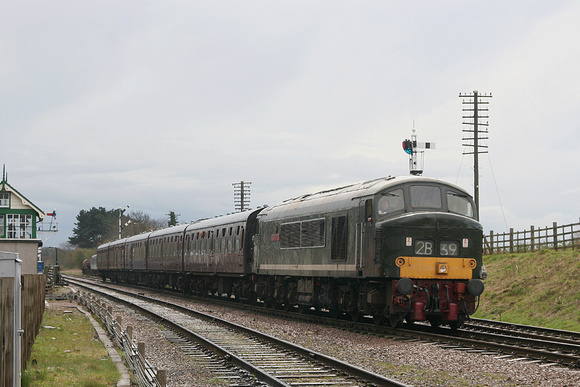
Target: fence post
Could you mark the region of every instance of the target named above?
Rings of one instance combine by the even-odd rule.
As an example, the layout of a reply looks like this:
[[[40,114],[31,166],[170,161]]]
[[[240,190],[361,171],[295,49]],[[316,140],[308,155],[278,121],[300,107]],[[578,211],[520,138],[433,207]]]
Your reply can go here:
[[[514,248],[513,243],[513,228],[510,228],[510,253],[513,253],[514,251],[513,246]]]
[[[490,254],[495,254],[494,241],[494,233],[492,229],[490,232],[490,240],[491,250]]]
[[[557,251],[558,251],[558,247],[557,232],[557,222],[553,222],[553,238],[554,250]]]
[[[159,382],[160,386],[165,387],[167,382],[166,374],[166,370],[158,370],[157,373],[156,377],[158,382]]]
[[[531,252],[534,252],[535,250],[535,242],[534,235],[535,229],[533,225],[531,225],[531,232],[530,230],[531,236]]]

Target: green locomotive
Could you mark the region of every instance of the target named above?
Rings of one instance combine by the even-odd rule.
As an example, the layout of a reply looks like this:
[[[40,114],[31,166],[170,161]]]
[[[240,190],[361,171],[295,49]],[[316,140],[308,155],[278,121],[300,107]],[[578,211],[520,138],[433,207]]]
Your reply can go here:
[[[482,293],[485,270],[482,264],[482,227],[474,217],[474,203],[469,194],[457,186],[431,178],[410,176],[383,178],[303,196],[266,208],[258,214],[259,232],[255,237],[254,256],[251,269],[255,275],[257,297],[271,304],[279,304],[289,308],[298,306],[303,309],[314,307],[327,310],[336,317],[345,314],[358,321],[363,315],[371,315],[377,323],[388,322],[395,326],[405,319],[409,322],[429,320],[432,325],[448,324],[454,327],[461,325],[467,315],[474,313],[478,296]]]

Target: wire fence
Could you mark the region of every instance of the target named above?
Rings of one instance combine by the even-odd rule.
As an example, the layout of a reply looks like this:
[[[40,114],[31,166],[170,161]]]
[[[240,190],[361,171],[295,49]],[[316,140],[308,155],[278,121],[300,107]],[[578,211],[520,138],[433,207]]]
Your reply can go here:
[[[145,356],[145,343],[136,343],[132,338],[132,327],[128,326],[126,330],[123,329],[119,321],[113,318],[111,307],[107,307],[104,301],[86,293],[77,294],[81,303],[86,306],[88,310],[98,318],[114,344],[124,352],[126,362],[133,375],[132,380],[136,381],[139,386],[144,387],[166,387],[166,372],[163,370],[159,370],[152,366]]]
[[[532,252],[544,249],[558,250],[575,249],[580,247],[580,223],[569,224],[565,225],[559,225],[554,221],[552,227],[536,228],[532,225],[529,230],[519,231],[515,231],[511,227],[509,232],[496,234],[492,230],[489,235],[484,235],[483,247],[485,255],[504,253],[511,253]]]

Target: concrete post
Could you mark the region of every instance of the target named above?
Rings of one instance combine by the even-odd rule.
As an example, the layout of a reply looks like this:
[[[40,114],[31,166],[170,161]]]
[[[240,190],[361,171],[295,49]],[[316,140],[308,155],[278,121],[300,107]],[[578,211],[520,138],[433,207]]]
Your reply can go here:
[[[20,387],[21,385],[21,337],[24,332],[22,329],[21,320],[21,266],[22,262],[19,258],[18,253],[6,252],[0,252],[0,277],[14,278],[14,305],[13,328],[13,382],[15,386]]]

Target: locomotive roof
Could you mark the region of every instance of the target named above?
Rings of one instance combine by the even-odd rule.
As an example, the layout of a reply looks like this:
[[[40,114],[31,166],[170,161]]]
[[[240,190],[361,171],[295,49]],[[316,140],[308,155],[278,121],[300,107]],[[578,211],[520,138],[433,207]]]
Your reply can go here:
[[[416,176],[404,176],[394,177],[390,176],[326,190],[289,199],[265,209],[259,214],[259,218],[268,218],[268,220],[283,217],[314,214],[326,211],[337,211],[359,205],[353,202],[356,199],[369,197],[387,189],[401,184],[414,182],[419,183],[429,183],[444,184],[452,187],[457,190],[468,194],[465,190],[451,183],[439,179]]]

